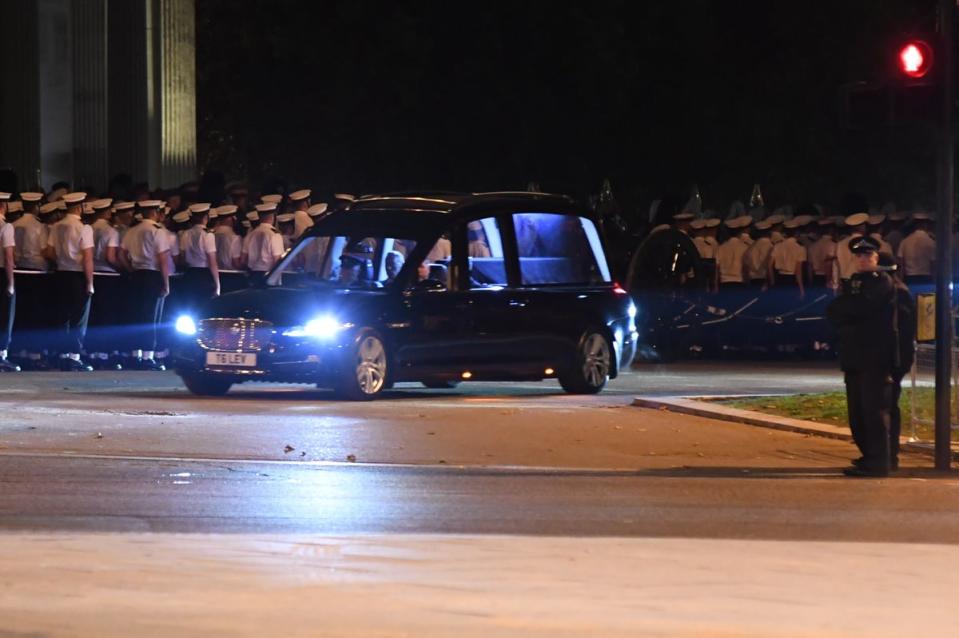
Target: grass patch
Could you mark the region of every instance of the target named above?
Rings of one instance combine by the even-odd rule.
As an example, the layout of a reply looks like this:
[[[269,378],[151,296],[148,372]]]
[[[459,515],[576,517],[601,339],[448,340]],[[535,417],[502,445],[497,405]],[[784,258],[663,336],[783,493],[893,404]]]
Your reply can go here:
[[[719,401],[723,405],[775,415],[835,425],[848,426],[845,392],[831,392],[825,393],[792,395],[779,397],[757,397]],[[917,388],[915,392],[917,415],[918,420],[933,421],[935,412],[935,397],[933,388]],[[908,436],[910,432],[910,418],[912,407],[912,391],[904,387],[900,402],[903,434]],[[925,440],[934,440],[934,431],[932,425],[917,424],[916,430],[918,438]],[[959,441],[959,432],[953,430],[953,441]],[[952,410],[955,416],[955,405]]]

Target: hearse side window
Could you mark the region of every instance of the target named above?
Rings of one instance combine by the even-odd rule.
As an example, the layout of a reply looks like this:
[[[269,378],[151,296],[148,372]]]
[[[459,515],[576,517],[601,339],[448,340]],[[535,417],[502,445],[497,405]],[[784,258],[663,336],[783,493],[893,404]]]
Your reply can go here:
[[[491,217],[469,222],[467,226],[470,287],[474,289],[493,287],[502,287],[507,285],[507,275],[500,232],[495,218]]]
[[[384,237],[342,236],[307,236],[290,252],[268,281],[269,285],[308,285],[312,282],[323,282],[340,287],[380,287],[392,283],[404,265],[407,257],[415,248],[416,240],[402,238]]]
[[[574,284],[598,284],[611,282],[610,275],[597,230],[593,222],[587,218],[571,215],[536,212],[514,214],[513,218],[515,226],[522,285]]]

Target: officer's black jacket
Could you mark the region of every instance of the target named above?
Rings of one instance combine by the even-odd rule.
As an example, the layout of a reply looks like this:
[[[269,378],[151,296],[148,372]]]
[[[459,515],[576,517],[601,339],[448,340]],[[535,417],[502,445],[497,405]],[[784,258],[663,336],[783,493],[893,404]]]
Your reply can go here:
[[[838,297],[827,307],[827,318],[838,330],[838,345],[841,369],[848,372],[869,370],[890,373],[895,362],[898,345],[894,332],[893,316],[895,311],[896,289],[890,276],[883,272],[856,273],[851,279],[849,292]]]

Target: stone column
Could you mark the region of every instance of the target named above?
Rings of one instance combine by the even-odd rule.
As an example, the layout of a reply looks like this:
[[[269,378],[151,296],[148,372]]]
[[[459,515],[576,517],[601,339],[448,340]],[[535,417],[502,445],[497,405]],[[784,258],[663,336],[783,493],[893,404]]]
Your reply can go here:
[[[108,126],[110,114],[108,99],[108,62],[109,54],[107,22],[108,18],[107,0],[72,0],[73,50],[72,54],[73,72],[73,131],[75,188],[86,188],[92,192],[105,191],[108,180]]]

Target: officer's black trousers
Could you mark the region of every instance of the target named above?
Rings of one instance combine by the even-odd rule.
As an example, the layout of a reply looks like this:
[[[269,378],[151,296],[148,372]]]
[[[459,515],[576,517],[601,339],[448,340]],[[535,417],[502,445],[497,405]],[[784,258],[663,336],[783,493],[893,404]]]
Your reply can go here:
[[[4,289],[0,294],[0,350],[7,350],[11,343],[16,312],[16,293],[9,295],[6,294],[6,281],[4,277]]]
[[[114,273],[98,272],[94,276],[95,295],[92,304],[86,342],[87,350],[91,352],[99,352],[108,353],[121,348],[123,344],[119,329],[123,323],[122,306],[127,302],[122,293],[122,280],[120,275]]]
[[[199,268],[191,267],[184,272],[181,285],[180,301],[178,305],[179,311],[191,313],[196,313],[200,305],[211,298],[215,290],[215,283],[211,271],[207,268]]]
[[[846,371],[845,376],[848,416],[853,438],[864,459],[863,465],[869,469],[885,471],[889,470],[890,454],[891,407],[893,389],[893,384],[888,372],[872,370]]]
[[[86,334],[91,302],[91,297],[87,294],[86,285],[86,277],[83,272],[59,271],[55,275],[58,304],[57,325],[60,335],[58,342],[58,350],[62,353],[83,353],[83,345]]]
[[[147,270],[137,270],[132,273],[130,284],[134,298],[132,321],[133,338],[131,340],[131,347],[138,350],[153,351],[157,349],[159,326],[162,320],[164,300],[162,295],[163,283],[163,277],[159,271]]]

